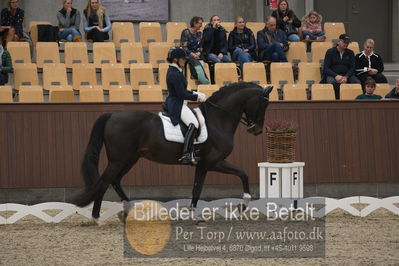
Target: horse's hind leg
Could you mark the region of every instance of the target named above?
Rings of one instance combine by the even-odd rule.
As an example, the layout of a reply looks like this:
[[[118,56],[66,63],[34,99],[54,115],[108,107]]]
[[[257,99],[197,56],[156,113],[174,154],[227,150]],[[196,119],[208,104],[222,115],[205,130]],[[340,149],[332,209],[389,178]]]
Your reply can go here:
[[[103,174],[99,180],[98,188],[97,197],[94,202],[92,213],[92,216],[96,221],[99,217],[101,206],[101,205],[104,195],[107,190],[109,186],[119,175],[119,174],[122,170],[124,165],[120,166],[122,165],[119,163],[109,163]]]

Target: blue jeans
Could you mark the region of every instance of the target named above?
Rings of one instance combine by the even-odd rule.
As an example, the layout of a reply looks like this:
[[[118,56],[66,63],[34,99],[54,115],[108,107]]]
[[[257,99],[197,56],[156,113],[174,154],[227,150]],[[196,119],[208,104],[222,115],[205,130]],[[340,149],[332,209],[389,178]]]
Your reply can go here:
[[[282,48],[279,43],[275,42],[271,44],[263,51],[263,60],[269,60],[273,62],[288,62],[285,54]]]
[[[232,55],[232,59],[235,61],[239,61],[240,63],[240,68],[242,69],[244,63],[248,62],[252,62],[253,60],[251,56],[248,52],[244,52],[243,49],[239,48],[236,48],[233,53]]]
[[[320,32],[315,34],[313,34],[307,31],[305,31],[303,32],[304,36],[309,36],[311,40],[316,40],[317,38],[325,35],[324,32]]]
[[[296,34],[292,34],[287,37],[288,41],[295,42],[299,42],[300,40],[299,36]]]
[[[230,62],[232,61],[230,56],[228,55],[223,55],[223,58],[221,59],[219,59],[217,55],[212,53],[209,53],[208,56],[208,60],[214,63],[226,62]]]
[[[66,30],[65,28],[63,32],[59,32],[58,35],[59,39],[64,39],[68,41],[68,42],[72,42],[73,40],[73,36],[80,35],[80,33],[74,28],[67,28]]]

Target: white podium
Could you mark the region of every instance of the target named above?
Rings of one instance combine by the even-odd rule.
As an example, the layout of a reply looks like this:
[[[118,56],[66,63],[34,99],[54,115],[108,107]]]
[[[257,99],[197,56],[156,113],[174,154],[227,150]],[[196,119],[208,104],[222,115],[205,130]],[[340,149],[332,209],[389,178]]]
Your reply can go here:
[[[257,164],[260,170],[259,175],[260,198],[303,198],[303,168],[306,164],[304,162],[282,163],[274,163],[262,162]]]

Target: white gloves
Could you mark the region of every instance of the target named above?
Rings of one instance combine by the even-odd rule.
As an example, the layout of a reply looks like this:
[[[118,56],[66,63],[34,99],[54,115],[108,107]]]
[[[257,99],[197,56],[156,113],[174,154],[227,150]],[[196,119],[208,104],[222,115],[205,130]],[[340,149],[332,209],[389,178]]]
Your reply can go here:
[[[197,95],[199,101],[202,102],[206,101],[206,98],[205,94],[204,94],[200,92],[192,92]]]

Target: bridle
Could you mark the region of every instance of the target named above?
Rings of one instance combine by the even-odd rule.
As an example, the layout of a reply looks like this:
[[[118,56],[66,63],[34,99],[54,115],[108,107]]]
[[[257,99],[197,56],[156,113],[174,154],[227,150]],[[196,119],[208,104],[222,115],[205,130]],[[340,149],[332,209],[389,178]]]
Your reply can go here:
[[[269,92],[272,90],[273,86],[268,86],[263,89],[262,95],[259,99],[260,103],[259,101],[258,109],[256,112],[257,115],[260,112],[261,104],[262,101],[269,101]],[[249,119],[246,117],[247,115],[245,114],[245,117],[243,114],[240,119],[240,123],[246,126],[247,127],[247,131],[251,131],[256,125],[256,124],[253,120]],[[226,113],[230,113],[229,112],[219,105],[216,104],[209,100],[206,100],[205,104],[206,103],[207,103],[216,108]]]

